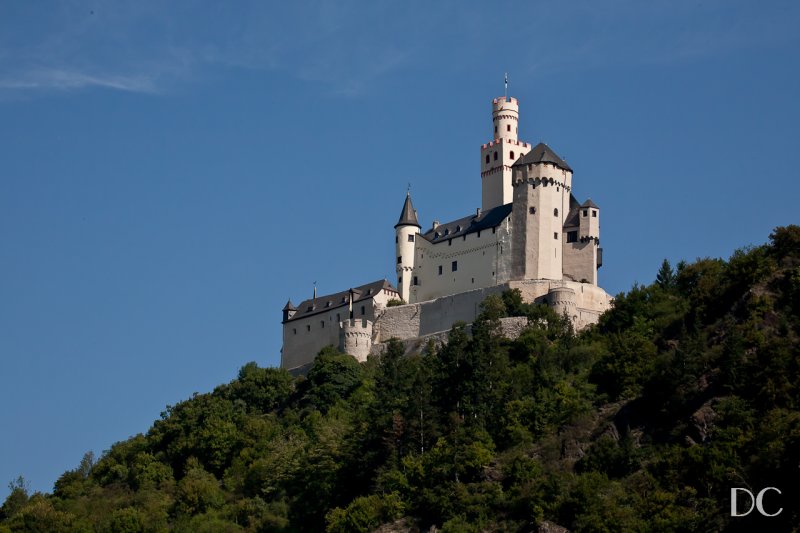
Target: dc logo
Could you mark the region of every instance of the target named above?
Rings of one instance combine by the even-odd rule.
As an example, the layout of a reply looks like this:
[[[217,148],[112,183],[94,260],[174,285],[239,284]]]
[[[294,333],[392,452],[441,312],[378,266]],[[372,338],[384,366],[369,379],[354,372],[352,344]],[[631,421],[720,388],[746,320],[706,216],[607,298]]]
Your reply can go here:
[[[731,488],[731,517],[741,517],[749,515],[755,508],[762,515],[766,517],[773,517],[778,515],[784,510],[780,507],[776,512],[770,513],[765,510],[764,505],[764,500],[765,494],[769,491],[773,491],[782,494],[780,490],[774,487],[766,487],[755,495],[749,490],[745,488]],[[746,512],[740,513],[738,504],[737,497],[740,492],[746,493],[750,500],[750,507]]]

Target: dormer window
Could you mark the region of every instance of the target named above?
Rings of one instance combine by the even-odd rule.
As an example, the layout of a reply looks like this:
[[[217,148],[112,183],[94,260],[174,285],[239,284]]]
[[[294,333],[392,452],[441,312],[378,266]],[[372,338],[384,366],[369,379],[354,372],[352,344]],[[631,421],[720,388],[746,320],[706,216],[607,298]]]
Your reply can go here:
[[[456,230],[456,232],[460,232],[462,228],[461,227],[460,225],[457,225]]]
[[[446,229],[445,230],[444,235],[446,236],[450,234],[450,229],[448,228]]]
[[[440,236],[439,232],[435,232],[434,234],[434,238],[436,239],[440,237]]]

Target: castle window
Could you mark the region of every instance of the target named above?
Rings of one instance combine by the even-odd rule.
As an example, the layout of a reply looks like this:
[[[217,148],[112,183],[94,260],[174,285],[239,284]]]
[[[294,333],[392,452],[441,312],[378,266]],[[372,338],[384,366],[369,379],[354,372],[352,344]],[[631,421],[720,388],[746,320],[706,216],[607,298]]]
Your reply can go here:
[[[482,231],[478,231],[477,234],[477,238],[480,238],[481,232]]]
[[[309,325],[311,324],[307,325],[307,332],[310,332],[311,330],[311,325]]]
[[[398,284],[402,284],[403,279],[402,276],[398,276]]]
[[[297,333],[297,329],[295,328],[293,328],[293,334],[296,335]]]
[[[576,231],[569,231],[567,234],[567,243],[572,243],[577,242],[578,238],[578,232]]]
[[[593,217],[597,217],[597,212],[596,210],[592,210],[592,215]]]
[[[529,214],[534,215],[535,215],[536,211],[536,208],[534,207],[530,207],[529,210]]]
[[[440,265],[438,267],[438,275],[442,275],[443,273],[443,267],[444,266]]]
[[[485,163],[488,164],[490,163],[490,157],[488,153],[485,158]]]
[[[554,211],[554,216],[558,216],[559,212],[558,214],[558,208],[555,208]]]
[[[336,316],[337,318],[337,322],[340,322],[341,320],[340,315],[338,312]]]
[[[419,281],[417,276],[414,276],[413,279],[413,285],[417,286],[418,284],[419,286]]]
[[[475,283],[475,279],[473,278],[471,278],[473,285]]]
[[[322,328],[326,327],[325,326],[325,322],[324,320],[320,322],[321,329]]]
[[[457,261],[453,261],[451,267],[453,272],[457,271],[458,267]]]
[[[365,306],[362,305],[361,308],[361,314],[362,316],[366,314],[366,311]]]
[[[448,241],[448,245],[451,246],[452,244],[452,239],[449,239]]]
[[[449,235],[450,231],[450,229],[448,228],[446,229],[445,230],[444,235]]]
[[[495,150],[493,158],[496,162],[498,158],[498,154]]]
[[[587,217],[588,215],[588,210],[584,209],[583,212],[583,217]]]
[[[495,234],[496,232],[496,227],[493,227],[492,229],[492,233]]]
[[[507,132],[510,132],[510,125],[511,124],[507,125]]]
[[[408,242],[414,242],[415,240],[415,235],[413,234],[409,234],[408,237]]]
[[[398,256],[397,259],[397,264],[401,264],[402,262],[402,256]]]
[[[436,239],[440,237],[440,234],[437,232],[434,233],[434,238]]]
[[[498,130],[497,126],[495,126],[494,129],[495,134],[496,134]]]
[[[554,232],[554,239],[556,239],[557,241],[558,237],[558,233],[556,232]]]
[[[515,155],[513,151],[511,151],[510,154],[510,159],[513,160]]]
[[[462,228],[461,227],[459,224],[456,228],[456,232],[460,232]]]
[[[463,240],[466,241],[467,236],[465,233],[463,236]]]

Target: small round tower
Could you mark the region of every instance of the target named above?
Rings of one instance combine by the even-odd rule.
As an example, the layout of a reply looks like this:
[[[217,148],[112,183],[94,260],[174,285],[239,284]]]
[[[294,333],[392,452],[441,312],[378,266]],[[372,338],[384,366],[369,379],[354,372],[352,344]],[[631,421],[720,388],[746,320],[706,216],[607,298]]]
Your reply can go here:
[[[398,222],[395,226],[396,238],[396,266],[398,289],[402,299],[406,302],[410,302],[410,288],[413,283],[413,272],[415,260],[415,248],[417,236],[421,230],[416,211],[413,207],[409,192],[406,197]]]
[[[562,316],[566,315],[575,324],[577,320],[577,315],[576,294],[573,289],[566,287],[556,287],[549,290],[547,296],[547,300],[549,305],[558,315]]]
[[[492,139],[504,139],[516,141],[518,137],[519,107],[518,99],[511,97],[498,97],[493,100],[492,107],[492,114],[494,130]]]
[[[373,322],[365,319],[349,319],[341,322],[340,335],[340,345],[339,347],[342,352],[353,356],[360,362],[366,361],[372,347]]]

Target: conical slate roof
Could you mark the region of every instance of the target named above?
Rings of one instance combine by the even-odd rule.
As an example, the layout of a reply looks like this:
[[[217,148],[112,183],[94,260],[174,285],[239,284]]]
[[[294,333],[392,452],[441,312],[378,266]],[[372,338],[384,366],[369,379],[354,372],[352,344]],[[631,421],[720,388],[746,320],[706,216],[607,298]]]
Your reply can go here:
[[[421,229],[417,216],[416,212],[413,207],[410,196],[410,193],[407,193],[403,208],[398,222],[394,227],[396,228],[400,226],[407,225],[411,225],[416,226]]]
[[[539,143],[528,153],[522,158],[517,161],[514,166],[518,165],[522,165],[542,163],[550,163],[564,170],[572,171],[571,167],[550,148],[550,147],[543,143]]]
[[[582,207],[588,207],[595,208],[599,209],[599,205],[598,207],[591,199],[587,199],[581,206]]]
[[[297,309],[292,303],[290,299],[289,299],[286,304],[282,310],[285,311],[296,311]]]

